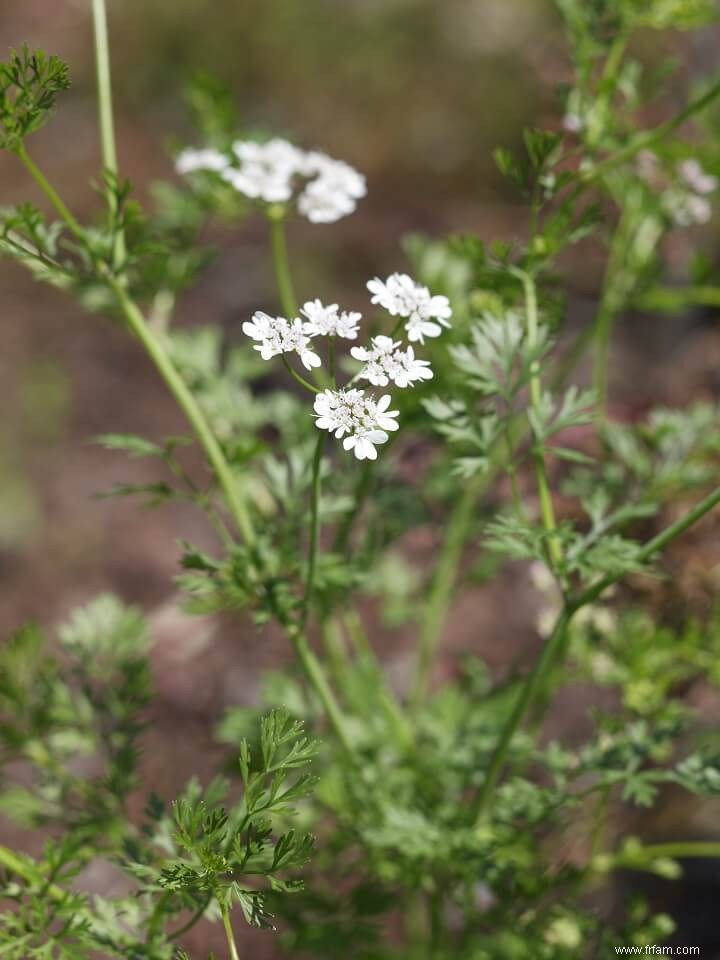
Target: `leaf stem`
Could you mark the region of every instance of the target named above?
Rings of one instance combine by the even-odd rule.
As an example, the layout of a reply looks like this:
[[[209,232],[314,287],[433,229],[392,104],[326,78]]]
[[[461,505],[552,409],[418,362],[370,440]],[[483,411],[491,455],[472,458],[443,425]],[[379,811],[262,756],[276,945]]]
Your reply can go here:
[[[56,191],[29,155],[23,143],[16,148],[16,154],[57,213],[73,235],[78,239],[84,242],[85,234],[82,227],[69,210]]]
[[[0,864],[12,873],[20,877],[27,883],[35,883],[41,886],[47,885],[45,879],[35,866],[27,863],[25,859],[8,848],[0,844]],[[66,896],[65,892],[53,883],[45,888],[53,900],[64,900]]]

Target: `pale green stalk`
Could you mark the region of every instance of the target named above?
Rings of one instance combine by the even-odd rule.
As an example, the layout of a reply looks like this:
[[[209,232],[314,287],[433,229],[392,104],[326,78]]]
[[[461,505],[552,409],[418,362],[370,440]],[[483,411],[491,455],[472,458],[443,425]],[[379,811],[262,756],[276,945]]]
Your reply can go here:
[[[271,245],[274,270],[282,310],[288,320],[297,316],[297,304],[289,264],[285,231],[285,218],[284,213],[275,214],[271,212],[269,216]]]
[[[551,568],[557,575],[560,570],[563,558],[560,540],[558,536],[553,504],[549,486],[542,437],[537,436],[533,429],[533,454],[542,524],[547,538],[547,552]],[[525,272],[518,272],[525,293],[526,316],[526,339],[528,350],[533,352],[538,342],[538,316],[537,295],[533,278]],[[535,414],[539,412],[542,396],[539,361],[533,360],[529,375],[529,396],[530,408]]]
[[[312,464],[311,496],[310,509],[310,532],[305,589],[302,606],[301,623],[301,629],[304,629],[308,617],[313,596],[320,525],[319,513],[321,490],[321,476],[322,456],[326,435],[324,431],[320,431],[316,444]]]
[[[96,65],[98,111],[103,168],[117,179],[118,167],[115,137],[107,17],[105,0],[92,0]],[[125,258],[125,243],[123,234],[120,230],[115,238],[114,259],[116,265]],[[110,210],[112,220],[117,215],[116,201],[110,196]]]
[[[228,945],[231,960],[240,960],[238,951],[227,906],[221,903],[220,907],[223,925]]]

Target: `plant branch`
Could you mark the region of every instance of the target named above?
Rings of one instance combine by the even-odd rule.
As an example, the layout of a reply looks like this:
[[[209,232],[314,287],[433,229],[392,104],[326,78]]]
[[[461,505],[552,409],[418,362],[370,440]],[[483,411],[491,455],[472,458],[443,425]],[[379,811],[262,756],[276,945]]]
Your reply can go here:
[[[229,913],[227,906],[221,903],[220,907],[223,925],[229,949],[231,960],[240,960],[238,951],[235,940]]]
[[[314,586],[320,523],[319,518],[319,511],[321,488],[321,475],[322,457],[325,441],[325,432],[321,431],[316,443],[312,464],[311,496],[310,511],[310,532],[307,565],[307,571],[300,623],[301,630],[305,628],[311,604]]]
[[[297,316],[297,304],[289,264],[285,232],[285,222],[284,213],[279,215],[271,214],[269,218],[273,264],[278,291],[280,299],[281,307],[287,319],[292,319]]]
[[[568,598],[533,668],[524,683],[502,732],[489,764],[484,783],[478,794],[474,809],[475,819],[480,820],[485,815],[490,798],[504,768],[512,739],[519,728],[530,706],[541,689],[547,672],[557,659],[558,652],[563,650],[566,630],[574,613],[596,600],[604,591],[622,578],[625,573],[619,572],[602,578],[573,598]],[[688,529],[720,502],[720,487],[718,487],[675,522],[645,544],[638,554],[638,561],[647,562],[673,540]]]

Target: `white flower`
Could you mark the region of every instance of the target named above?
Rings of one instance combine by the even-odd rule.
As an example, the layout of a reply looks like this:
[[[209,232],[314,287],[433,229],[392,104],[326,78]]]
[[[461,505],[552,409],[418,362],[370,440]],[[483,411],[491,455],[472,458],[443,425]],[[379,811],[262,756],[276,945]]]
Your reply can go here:
[[[224,157],[222,166],[200,167],[204,169],[216,169],[229,184],[249,198],[267,203],[284,203],[293,199],[297,192],[297,206],[300,213],[316,224],[333,222],[354,211],[358,200],[367,193],[365,178],[348,164],[315,151],[305,152],[282,138],[274,138],[266,142],[238,140],[233,145],[232,150],[237,162],[234,166]],[[198,154],[212,151],[194,151]]]
[[[233,152],[239,163],[238,167],[229,167],[221,174],[235,189],[252,199],[259,199],[268,203],[285,202],[292,197],[294,178],[301,172],[304,156],[302,152],[287,141],[280,138],[274,138],[264,143],[253,141],[237,141],[232,145]]]
[[[357,312],[340,312],[337,304],[324,306],[319,299],[305,303],[300,311],[306,318],[304,329],[309,336],[335,336],[353,340],[357,338],[358,328],[358,323],[361,318],[361,314]]]
[[[377,458],[376,446],[385,443],[388,439],[388,431],[398,430],[397,417],[399,412],[388,409],[391,399],[389,395],[384,395],[377,401],[357,388],[346,390],[326,390],[316,396],[314,406],[317,427],[333,433],[337,439],[343,438],[343,445],[346,450],[353,450],[355,457],[360,460]]]
[[[685,183],[695,194],[704,195],[714,192],[718,185],[718,178],[706,173],[698,162],[694,159],[688,159],[679,164],[678,169],[678,173]]]
[[[667,191],[663,196],[663,208],[678,226],[688,226],[706,223],[711,219],[712,209],[710,201],[704,196],[682,190],[673,189]]]
[[[349,164],[334,159],[320,152],[314,151],[305,155],[303,174],[311,178],[300,195],[298,202],[298,210],[312,222],[317,223],[333,222],[353,212],[357,205],[356,201],[366,195],[367,191],[365,178]]]
[[[209,148],[203,149],[188,148],[184,150],[177,156],[175,164],[177,172],[182,175],[201,170],[220,172],[224,171],[229,165],[229,160],[224,154],[217,150]]]
[[[267,360],[284,353],[296,352],[307,370],[320,366],[321,360],[313,350],[303,328],[303,321],[299,318],[288,320],[282,317],[272,317],[261,311],[256,311],[251,321],[244,322],[242,328],[244,333],[252,339],[258,341],[254,348],[260,352],[263,359]]]
[[[386,336],[378,336],[371,339],[371,348],[361,347],[353,347],[350,352],[354,358],[365,363],[358,376],[378,386],[385,386],[391,381],[401,388],[413,386],[415,381],[432,379],[433,375],[429,362],[415,358],[413,346],[409,346],[406,350],[399,350],[400,342]]]
[[[566,132],[577,133],[581,131],[584,127],[584,123],[580,115],[569,110],[562,118],[562,127]]]
[[[405,328],[410,341],[424,343],[424,337],[436,337],[440,335],[443,327],[450,328],[449,318],[452,314],[448,298],[444,296],[432,296],[428,288],[416,283],[409,275],[396,273],[390,276],[384,282],[376,278],[366,284],[372,296],[370,302],[378,304],[387,310],[391,315],[406,318]]]

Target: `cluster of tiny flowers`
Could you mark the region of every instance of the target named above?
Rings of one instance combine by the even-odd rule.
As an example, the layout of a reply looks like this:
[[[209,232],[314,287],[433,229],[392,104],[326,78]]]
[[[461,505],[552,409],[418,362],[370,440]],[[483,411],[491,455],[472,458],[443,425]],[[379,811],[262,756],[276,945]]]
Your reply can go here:
[[[255,349],[259,351],[263,359],[268,360],[285,353],[297,353],[306,369],[310,369],[321,366],[321,360],[310,344],[310,340],[302,320],[296,318],[289,320],[282,317],[272,317],[261,311],[256,311],[251,321],[244,322],[242,329],[247,336],[256,341]]]
[[[365,178],[348,164],[316,151],[303,151],[282,138],[274,138],[264,143],[253,141],[236,141],[232,146],[231,157],[212,149],[186,149],[176,158],[176,169],[182,175],[202,170],[214,172],[246,197],[266,203],[285,203],[297,196],[297,210],[313,223],[327,223],[334,222],[355,211],[358,200],[365,196],[367,191]]]
[[[444,296],[433,296],[426,287],[416,283],[406,274],[394,273],[384,281],[376,278],[368,282],[367,287],[372,295],[371,302],[380,305],[392,315],[406,319],[405,326],[409,341],[424,343],[424,337],[437,338],[442,332],[443,327],[450,328],[449,319],[452,313],[448,299]]]
[[[708,196],[718,188],[718,179],[704,171],[701,165],[694,159],[687,159],[678,164],[676,172],[679,183],[674,186],[668,186],[656,155],[650,151],[640,151],[637,160],[637,168],[640,175],[653,189],[664,190],[662,200],[663,208],[676,224],[683,226],[708,223],[712,214],[712,207]]]
[[[384,395],[377,400],[365,394],[363,390],[352,388],[337,390],[326,390],[316,396],[314,407],[316,415],[316,426],[334,434],[336,438],[343,438],[343,447],[347,450],[352,450],[358,460],[377,459],[376,445],[384,444],[388,439],[388,431],[398,430],[397,416],[399,411],[389,410],[391,399],[390,395]]]
[[[371,338],[369,346],[353,346],[350,351],[352,357],[362,363],[362,367],[344,389],[325,389],[317,395],[314,406],[316,427],[333,433],[358,460],[377,459],[376,446],[388,441],[388,431],[397,430],[397,411],[388,410],[392,399],[388,394],[377,399],[352,386],[357,379],[367,380],[376,387],[392,383],[402,389],[434,377],[428,361],[417,358],[413,347],[391,337],[382,335]],[[320,336],[356,340],[361,313],[341,310],[337,304],[326,305],[316,298],[304,304],[296,318],[272,317],[261,311],[256,312],[251,320],[243,324],[243,332],[255,341],[254,347],[265,360],[282,354],[296,353],[307,370],[320,366],[321,362],[310,341]],[[409,340],[423,341],[423,336],[436,337],[450,324],[451,309],[446,297],[432,296],[427,288],[417,284],[407,275],[393,274],[384,283],[377,279],[368,282],[373,302],[379,303],[393,315],[404,319]]]
[[[386,386],[391,381],[401,388],[412,387],[416,381],[428,380],[434,377],[429,362],[416,358],[412,345],[402,351],[400,341],[395,341],[390,337],[380,335],[372,338],[370,348],[362,347],[353,347],[350,352],[353,357],[365,364],[357,376],[377,386]]]
[[[324,306],[319,299],[305,303],[300,311],[306,319],[304,326],[305,332],[311,336],[330,336],[353,340],[357,338],[358,324],[362,315],[358,312],[340,311],[337,304]]]

